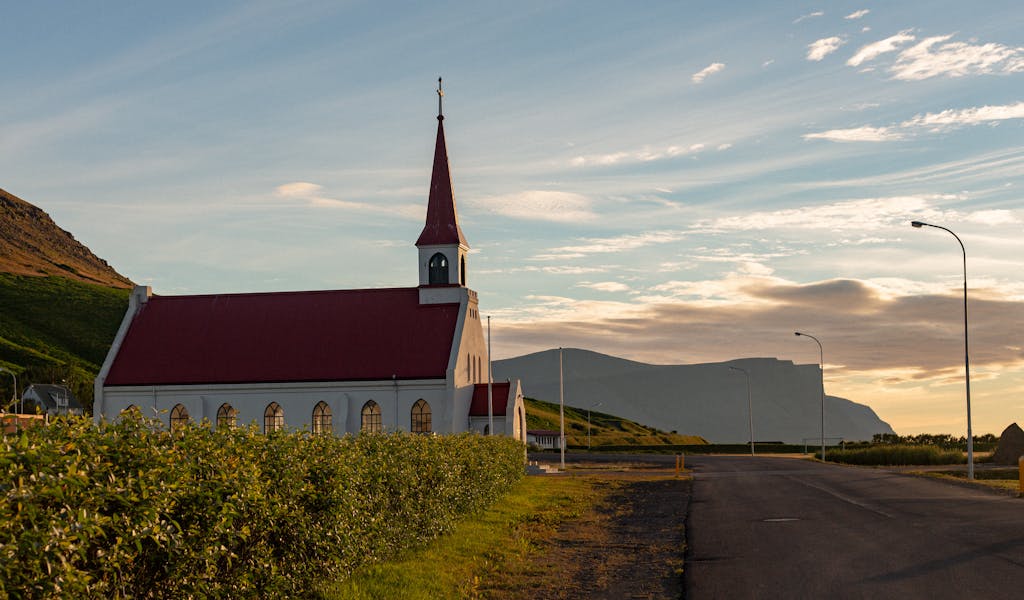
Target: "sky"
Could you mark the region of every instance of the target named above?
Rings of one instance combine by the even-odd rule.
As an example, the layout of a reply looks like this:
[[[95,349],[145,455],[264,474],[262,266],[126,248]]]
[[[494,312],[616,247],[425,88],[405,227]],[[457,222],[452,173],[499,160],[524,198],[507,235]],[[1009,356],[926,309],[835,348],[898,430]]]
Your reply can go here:
[[[957,239],[942,229],[910,227],[916,219],[955,231],[966,249],[973,432],[998,434],[1012,422],[1024,420],[1024,8],[1014,1],[792,2],[428,2],[19,2],[0,0],[0,187],[38,206],[122,274],[162,295],[408,286],[417,284],[415,240],[423,224],[437,121],[437,78],[443,76],[445,128],[460,222],[471,247],[468,285],[479,292],[481,314],[491,317],[495,359],[557,347],[576,347],[657,364],[703,363],[758,356],[816,364],[820,350],[805,332],[822,341],[826,392],[867,404],[900,433],[965,433],[963,255]]]

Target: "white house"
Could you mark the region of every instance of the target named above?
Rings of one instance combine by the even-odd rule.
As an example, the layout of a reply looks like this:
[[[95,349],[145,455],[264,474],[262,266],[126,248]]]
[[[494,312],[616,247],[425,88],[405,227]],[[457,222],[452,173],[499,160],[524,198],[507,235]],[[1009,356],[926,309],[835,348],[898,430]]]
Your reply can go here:
[[[95,383],[94,418],[112,419],[130,407],[165,420],[170,427],[205,418],[219,426],[257,422],[266,431],[307,427],[315,433],[354,433],[370,430],[453,433],[471,430],[490,433],[487,412],[473,399],[486,396],[488,355],[475,292],[466,286],[468,245],[460,228],[450,177],[442,117],[440,113],[425,225],[417,241],[419,286],[406,288],[173,296],[153,295],[149,287],[135,287],[129,307]],[[493,384],[492,393],[493,432],[526,441],[525,412],[520,385],[518,381]]]

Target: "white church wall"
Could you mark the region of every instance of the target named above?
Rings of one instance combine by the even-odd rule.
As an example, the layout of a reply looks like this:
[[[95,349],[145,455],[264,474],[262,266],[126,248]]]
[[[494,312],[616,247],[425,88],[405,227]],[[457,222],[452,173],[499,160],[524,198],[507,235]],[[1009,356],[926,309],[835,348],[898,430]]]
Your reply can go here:
[[[410,431],[412,406],[420,398],[431,406],[432,428],[436,431],[447,431],[451,426],[443,420],[441,408],[448,397],[443,380],[414,380],[393,382],[334,382],[184,386],[124,386],[106,388],[102,417],[110,421],[130,406],[136,406],[145,416],[158,418],[167,426],[171,409],[181,403],[188,411],[191,420],[198,423],[204,418],[215,424],[218,409],[226,403],[237,411],[236,423],[242,427],[254,422],[262,429],[265,409],[274,401],[283,409],[285,427],[291,429],[311,429],[313,408],[322,400],[331,408],[332,426],[336,434],[358,433],[361,426],[361,408],[371,399],[380,406],[383,426],[388,431]]]

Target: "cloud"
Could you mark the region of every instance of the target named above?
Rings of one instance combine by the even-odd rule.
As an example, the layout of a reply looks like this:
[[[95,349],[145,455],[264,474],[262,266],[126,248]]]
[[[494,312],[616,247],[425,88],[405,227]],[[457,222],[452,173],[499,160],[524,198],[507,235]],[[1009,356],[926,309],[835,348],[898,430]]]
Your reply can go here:
[[[381,213],[393,216],[397,215],[409,219],[423,219],[425,212],[425,208],[417,204],[396,205],[392,204],[375,204],[335,199],[324,195],[324,187],[318,184],[307,182],[299,181],[279,185],[274,190],[274,195],[291,203],[303,203],[310,207],[317,208],[337,209],[358,212]]]
[[[875,142],[896,141],[906,139],[921,132],[932,133],[940,133],[963,127],[985,124],[997,123],[1001,121],[1024,118],[1024,101],[1013,104],[1005,105],[974,107],[957,110],[953,109],[917,116],[893,126],[879,127],[864,126],[846,129],[836,129],[803,135],[803,139],[821,139],[840,142],[855,142],[862,141]]]
[[[867,232],[903,225],[912,218],[929,219],[943,215],[932,206],[935,196],[896,196],[850,200],[821,205],[804,206],[787,209],[746,213],[742,215],[725,217],[699,223],[698,226],[719,232],[773,230],[780,229],[828,231],[834,232],[848,230]]]
[[[803,15],[799,17],[792,22],[793,24],[797,24],[803,21],[808,19],[820,17],[824,15],[824,11],[815,11],[810,13]]]
[[[473,200],[469,205],[494,213],[518,219],[547,221],[567,223],[592,220],[596,218],[590,199],[583,195],[569,192],[538,190],[529,190],[518,193]]]
[[[749,356],[811,359],[811,355],[792,341],[795,329],[811,332],[824,343],[833,378],[875,372],[895,379],[894,383],[931,379],[942,382],[962,368],[962,297],[954,287],[947,292],[892,295],[867,280],[837,279],[800,284],[775,278],[735,275],[716,282],[692,282],[694,291],[713,287],[740,292],[731,299],[714,303],[655,294],[640,303],[636,297],[629,303],[578,301],[566,298],[534,298],[534,304],[522,313],[503,315],[501,333],[503,350],[510,355],[546,348],[569,345],[653,363],[689,363],[717,361]],[[972,365],[982,370],[1018,367],[1024,364],[1024,353],[1016,342],[1024,336],[1024,304],[993,292],[971,298]]]
[[[696,73],[691,76],[691,81],[695,84],[701,84],[705,78],[711,75],[721,71],[727,66],[723,63],[715,62]]]
[[[681,145],[671,145],[659,148],[646,147],[630,151],[621,151],[607,154],[581,155],[574,157],[570,160],[570,164],[575,167],[596,166],[609,166],[619,164],[642,162],[649,162],[698,153],[704,150],[706,146],[702,143],[694,143],[687,146]]]
[[[907,29],[882,40],[863,46],[850,58],[846,62],[847,65],[856,67],[883,54],[895,51],[908,42],[914,41],[915,37],[911,34],[912,30]]]
[[[832,36],[834,37],[822,38],[808,45],[807,60],[812,61],[820,61],[830,54],[834,52],[846,42],[840,37]]]
[[[895,80],[916,81],[942,76],[951,77],[997,73],[1008,74],[1024,71],[1024,47],[1012,47],[997,43],[986,43],[982,44],[950,41],[952,34],[928,37],[905,49],[907,43],[917,41],[909,28],[885,39],[863,46],[847,61],[847,65],[857,67],[880,56],[900,50],[889,70]]]
[[[856,128],[827,130],[827,131],[808,134],[801,136],[805,139],[821,139],[839,142],[860,142],[864,141],[873,142],[891,141],[900,140],[904,137],[902,134],[887,127],[880,127],[862,126]]]
[[[845,16],[844,19],[849,20],[854,20],[859,19],[865,16],[870,13],[870,9],[862,9],[854,12],[850,14]]]
[[[543,253],[534,256],[532,260],[553,260],[565,258],[580,258],[592,254],[615,253],[632,250],[652,245],[676,242],[686,236],[685,232],[677,231],[654,231],[638,234],[627,234],[615,237],[605,238],[584,238],[577,244],[558,247],[549,249]]]
[[[620,282],[613,282],[610,281],[606,282],[584,282],[577,285],[577,287],[582,287],[599,291],[610,292],[622,292],[629,291],[630,287]]]

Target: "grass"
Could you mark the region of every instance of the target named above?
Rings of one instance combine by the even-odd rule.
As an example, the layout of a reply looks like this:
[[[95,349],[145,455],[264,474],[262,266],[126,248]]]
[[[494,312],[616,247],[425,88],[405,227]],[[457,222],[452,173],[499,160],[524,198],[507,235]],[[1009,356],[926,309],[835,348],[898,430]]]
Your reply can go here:
[[[979,486],[1017,493],[1019,489],[1019,468],[1008,468],[1006,469],[976,470],[973,484]],[[913,475],[960,482],[967,482],[967,471],[911,471]]]
[[[476,598],[489,596],[489,591],[514,590],[521,573],[538,575],[542,569],[532,563],[532,557],[540,542],[551,535],[563,521],[578,517],[611,491],[611,487],[597,485],[587,477],[532,476],[526,478],[509,494],[479,516],[461,522],[452,534],[434,541],[426,547],[409,552],[396,560],[368,566],[357,571],[347,580],[327,585],[320,593],[323,599],[341,600],[399,598],[410,599]]]
[[[651,446],[676,445],[698,445],[708,443],[703,438],[693,435],[685,435],[662,431],[613,415],[591,410],[590,415],[590,446],[595,449],[600,446]],[[528,398],[526,402],[527,422],[527,429],[559,430],[559,404]],[[585,408],[565,406],[565,423],[566,443],[568,447],[587,448],[588,413]]]
[[[0,273],[0,306],[4,307],[0,319],[0,365],[18,374],[19,387],[25,388],[30,383],[49,383],[67,380],[73,392],[85,406],[91,407],[93,379],[98,372],[127,308],[129,291],[80,282],[60,277],[31,277]],[[0,398],[11,398],[13,380],[5,374],[0,380]]]
[[[861,465],[880,465],[891,466],[959,464],[967,462],[963,452],[955,450],[944,450],[936,446],[906,445],[898,444],[892,445],[884,444],[865,448],[845,449],[828,449],[827,454],[827,459],[832,462]],[[820,459],[820,451],[814,455]]]

